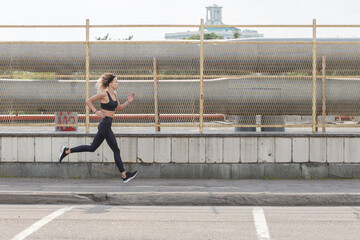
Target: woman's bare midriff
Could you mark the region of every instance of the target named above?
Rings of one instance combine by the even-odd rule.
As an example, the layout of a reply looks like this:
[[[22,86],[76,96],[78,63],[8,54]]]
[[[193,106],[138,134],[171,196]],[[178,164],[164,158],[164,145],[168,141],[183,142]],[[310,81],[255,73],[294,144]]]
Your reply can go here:
[[[101,108],[101,112],[106,116],[109,117],[114,118],[115,111],[110,111],[102,109]]]

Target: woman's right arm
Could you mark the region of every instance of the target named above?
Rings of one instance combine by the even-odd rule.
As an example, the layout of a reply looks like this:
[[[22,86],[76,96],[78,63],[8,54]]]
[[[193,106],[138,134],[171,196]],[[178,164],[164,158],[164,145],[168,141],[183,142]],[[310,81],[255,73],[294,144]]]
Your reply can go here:
[[[93,96],[89,98],[86,102],[86,103],[89,107],[96,115],[100,117],[104,117],[103,113],[100,111],[99,111],[94,107],[93,102],[94,101],[98,100],[104,97],[104,94],[100,92]]]

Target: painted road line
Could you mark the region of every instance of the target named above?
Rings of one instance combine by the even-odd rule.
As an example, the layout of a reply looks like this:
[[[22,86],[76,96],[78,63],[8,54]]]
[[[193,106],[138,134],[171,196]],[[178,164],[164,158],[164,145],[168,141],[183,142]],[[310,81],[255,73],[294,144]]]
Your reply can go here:
[[[36,231],[59,216],[65,213],[73,208],[73,206],[69,206],[69,207],[62,208],[45,217],[40,220],[36,222],[26,229],[20,233],[18,234],[13,238],[10,240],[22,240]]]
[[[253,208],[253,216],[258,237],[259,240],[268,240],[270,239],[268,229],[267,224],[264,213],[262,209],[263,208],[256,207],[258,208]]]

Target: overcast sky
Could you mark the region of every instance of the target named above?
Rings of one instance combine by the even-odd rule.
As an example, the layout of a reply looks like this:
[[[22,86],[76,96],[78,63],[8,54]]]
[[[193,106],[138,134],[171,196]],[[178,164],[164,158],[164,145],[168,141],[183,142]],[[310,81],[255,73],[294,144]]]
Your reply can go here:
[[[317,24],[360,24],[360,0],[354,0],[182,0],[178,1],[164,0],[130,0],[124,1],[116,0],[0,0],[1,5],[0,25],[29,25],[33,24],[55,25],[85,24],[85,19],[90,19],[90,24],[199,24],[201,18],[206,18],[206,7],[215,4],[223,7],[223,23],[229,24],[312,24],[312,19],[317,19]],[[37,40],[50,41],[61,40],[85,40],[85,33],[84,29],[71,29],[67,30],[57,29],[6,29],[0,28],[0,41]],[[193,31],[198,29],[184,28],[170,28],[164,29],[154,28],[140,29],[136,28],[114,29],[95,29],[91,29],[90,40],[95,40],[95,37],[102,36],[108,33],[114,39],[123,39],[130,35],[134,36],[133,40],[163,40],[166,32]],[[268,37],[312,37],[312,29],[304,29],[264,28],[260,29],[250,28],[258,31]],[[322,28],[317,31],[317,37],[360,37],[360,28],[346,28],[326,29]]]

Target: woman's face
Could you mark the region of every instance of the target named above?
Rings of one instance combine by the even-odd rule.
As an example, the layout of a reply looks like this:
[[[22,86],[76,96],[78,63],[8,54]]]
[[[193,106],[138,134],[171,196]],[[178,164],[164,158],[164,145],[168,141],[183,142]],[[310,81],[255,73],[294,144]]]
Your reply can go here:
[[[116,77],[110,82],[109,86],[110,86],[115,89],[117,89],[119,85],[117,77]]]

